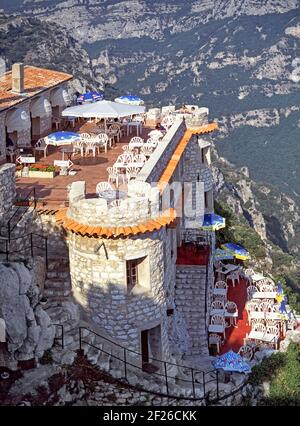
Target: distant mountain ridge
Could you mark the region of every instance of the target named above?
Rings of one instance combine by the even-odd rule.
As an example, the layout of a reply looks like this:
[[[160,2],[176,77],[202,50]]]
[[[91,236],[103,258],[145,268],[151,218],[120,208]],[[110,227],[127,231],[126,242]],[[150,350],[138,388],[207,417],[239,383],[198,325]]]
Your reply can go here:
[[[220,131],[214,135],[214,143],[219,155],[229,159],[232,164],[226,176],[227,185],[231,185],[230,180],[244,180],[235,176],[234,170],[247,166],[250,171],[251,183],[246,179],[241,191],[247,193],[245,185],[250,185],[251,203],[245,198],[242,204],[247,220],[254,228],[263,220],[268,239],[288,253],[299,256],[299,166],[300,107],[299,103],[300,73],[298,67],[300,28],[299,1],[267,1],[263,2],[241,1],[189,1],[184,4],[179,0],[161,1],[116,1],[81,2],[71,0],[67,2],[26,1],[26,17],[14,17],[0,21],[1,55],[10,67],[12,61],[21,60],[39,66],[65,70],[75,75],[75,88],[105,88],[111,98],[125,92],[141,94],[147,105],[166,105],[170,103],[194,103],[210,107],[210,117],[218,122]],[[239,192],[235,189],[235,205],[241,202]],[[298,203],[296,208],[294,202],[280,192],[285,192]],[[14,1],[15,13],[22,2]],[[247,209],[256,207],[257,215]]]

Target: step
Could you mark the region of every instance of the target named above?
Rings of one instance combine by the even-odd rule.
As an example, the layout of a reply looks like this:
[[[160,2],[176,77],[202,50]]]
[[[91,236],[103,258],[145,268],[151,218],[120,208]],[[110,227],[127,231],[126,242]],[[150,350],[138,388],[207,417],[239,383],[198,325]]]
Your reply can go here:
[[[72,282],[63,280],[57,279],[46,279],[45,281],[44,288],[47,289],[59,289],[66,290],[71,288],[71,283]]]
[[[44,296],[52,298],[52,296],[55,297],[64,298],[69,296],[73,293],[72,292],[71,290],[66,290],[50,289],[46,289],[48,288],[44,289]]]

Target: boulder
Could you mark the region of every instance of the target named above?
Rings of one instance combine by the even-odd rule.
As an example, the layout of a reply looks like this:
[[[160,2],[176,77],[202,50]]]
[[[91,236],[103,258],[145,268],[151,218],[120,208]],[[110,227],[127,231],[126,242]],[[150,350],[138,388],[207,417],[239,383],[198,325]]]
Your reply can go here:
[[[4,319],[6,324],[8,351],[13,358],[17,360],[26,360],[42,356],[44,351],[52,346],[54,337],[55,330],[47,313],[43,310],[41,306],[37,305],[39,290],[34,282],[32,273],[21,263],[0,264],[0,317]]]

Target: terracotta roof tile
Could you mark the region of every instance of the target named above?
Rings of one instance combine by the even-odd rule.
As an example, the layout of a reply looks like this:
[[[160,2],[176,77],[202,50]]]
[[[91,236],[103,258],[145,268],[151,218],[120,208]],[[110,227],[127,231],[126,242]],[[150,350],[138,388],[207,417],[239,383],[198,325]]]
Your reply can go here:
[[[68,209],[64,209],[55,213],[55,217],[58,223],[62,225],[63,228],[79,235],[85,236],[89,236],[108,237],[106,238],[115,237],[125,236],[132,235],[136,235],[141,233],[152,232],[155,230],[159,230],[162,227],[172,223],[176,218],[176,213],[174,209],[169,209],[164,212],[162,216],[150,220],[144,223],[135,226],[125,227],[94,227],[81,224],[72,219],[69,219],[66,214]]]
[[[24,92],[22,95],[12,92],[12,75],[11,70],[0,77],[0,111],[4,110],[15,105],[40,93],[47,89],[52,88],[62,83],[72,79],[72,75],[62,72],[29,66],[24,66]]]
[[[210,123],[210,124],[203,126],[192,128],[188,128],[185,132],[182,138],[179,142],[172,156],[162,174],[158,183],[158,187],[162,193],[164,189],[169,182],[171,177],[174,173],[182,154],[184,151],[192,135],[197,134],[208,133],[217,129],[218,127],[216,123]]]

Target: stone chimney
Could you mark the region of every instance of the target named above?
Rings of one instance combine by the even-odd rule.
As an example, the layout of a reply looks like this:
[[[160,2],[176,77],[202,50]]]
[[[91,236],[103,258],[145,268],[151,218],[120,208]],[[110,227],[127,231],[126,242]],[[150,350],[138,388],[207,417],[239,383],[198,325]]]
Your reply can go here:
[[[23,93],[24,91],[24,64],[22,63],[14,63],[12,67],[12,91],[16,93]]]

